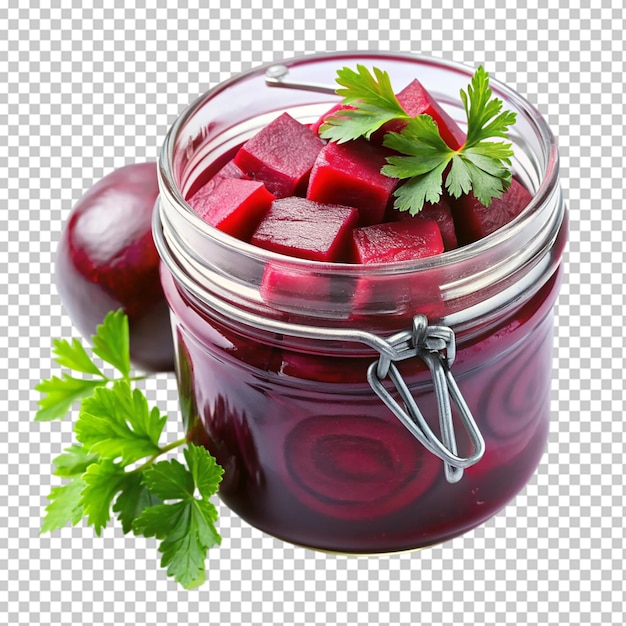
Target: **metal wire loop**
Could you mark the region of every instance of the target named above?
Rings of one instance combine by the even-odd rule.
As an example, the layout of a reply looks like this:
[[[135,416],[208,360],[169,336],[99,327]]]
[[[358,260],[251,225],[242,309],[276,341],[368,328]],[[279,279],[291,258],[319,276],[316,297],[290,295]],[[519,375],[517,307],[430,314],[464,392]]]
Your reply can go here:
[[[369,366],[367,375],[368,381],[376,394],[425,448],[444,461],[445,478],[451,483],[457,482],[462,478],[464,469],[478,462],[483,455],[485,447],[484,440],[464,399],[450,371],[455,355],[455,339],[452,329],[442,326],[429,326],[425,315],[415,315],[411,330],[398,333],[386,339],[388,348],[380,351],[380,357]],[[427,366],[431,375],[437,403],[440,439],[435,434],[422,414],[405,381],[394,363],[418,356]],[[466,457],[459,457],[450,399],[456,406],[461,422],[469,437],[473,450],[472,454]],[[401,402],[397,401],[381,381],[388,377],[393,384]]]

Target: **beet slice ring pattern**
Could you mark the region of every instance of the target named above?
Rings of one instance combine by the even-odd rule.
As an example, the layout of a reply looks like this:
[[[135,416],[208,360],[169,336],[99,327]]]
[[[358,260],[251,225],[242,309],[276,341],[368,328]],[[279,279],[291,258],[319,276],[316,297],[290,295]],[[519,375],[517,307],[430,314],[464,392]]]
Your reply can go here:
[[[360,416],[323,416],[310,417],[298,424],[286,437],[284,449],[288,483],[300,501],[310,508],[328,516],[347,519],[363,519],[379,517],[394,513],[423,495],[443,471],[441,461],[421,446],[401,424],[374,417]]]
[[[550,333],[541,332],[541,336],[535,337],[521,351],[519,346],[510,352],[497,368],[493,365],[473,381],[473,386],[476,390],[476,414],[480,421],[480,427],[485,440],[485,454],[482,460],[474,466],[468,469],[468,477],[492,474],[521,454],[530,445],[537,445],[536,436],[543,422],[550,418],[548,414],[550,387],[550,373],[537,364],[549,362],[549,355],[541,355],[541,351],[551,351],[551,342]]]
[[[535,422],[541,417],[550,388],[550,374],[536,364],[550,361],[542,358],[537,354],[542,350],[552,350],[548,335],[543,335],[530,343],[522,353],[516,350],[484,387],[478,403],[478,414],[486,417],[483,423],[483,434],[496,442],[515,439],[535,426]]]

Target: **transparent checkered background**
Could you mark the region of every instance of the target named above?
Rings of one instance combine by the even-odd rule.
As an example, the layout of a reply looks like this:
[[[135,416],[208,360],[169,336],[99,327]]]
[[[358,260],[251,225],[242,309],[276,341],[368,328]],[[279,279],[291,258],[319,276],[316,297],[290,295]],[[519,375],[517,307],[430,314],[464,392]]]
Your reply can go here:
[[[125,9],[130,3],[110,0],[89,10],[79,2],[54,1],[52,9],[10,0],[0,13],[0,367],[0,622],[12,625],[63,624],[402,624],[509,625],[624,624],[624,398],[623,393],[624,217],[624,13],[608,0],[548,2],[415,2],[387,0],[385,10],[375,2],[211,0],[183,8],[158,0]],[[210,555],[207,586],[187,593],[159,569],[155,542],[124,536],[116,525],[99,537],[82,525],[40,537],[38,530],[47,494],[56,481],[49,476],[50,460],[71,442],[70,422],[41,424],[31,421],[37,406],[36,382],[57,372],[50,358],[51,340],[73,332],[53,286],[53,259],[62,224],[81,193],[110,170],[131,162],[154,159],[166,130],[188,101],[233,73],[288,55],[358,47],[430,53],[474,65],[481,63],[498,78],[514,86],[540,108],[560,139],[562,178],[571,213],[568,273],[558,304],[553,396],[554,422],[547,454],[527,489],[502,514],[468,535],[419,553],[377,558],[347,558],[310,552],[262,535],[220,506],[223,547]],[[178,402],[173,378],[162,375],[147,385],[149,397],[175,416]],[[169,437],[180,434],[175,420],[171,420]]]

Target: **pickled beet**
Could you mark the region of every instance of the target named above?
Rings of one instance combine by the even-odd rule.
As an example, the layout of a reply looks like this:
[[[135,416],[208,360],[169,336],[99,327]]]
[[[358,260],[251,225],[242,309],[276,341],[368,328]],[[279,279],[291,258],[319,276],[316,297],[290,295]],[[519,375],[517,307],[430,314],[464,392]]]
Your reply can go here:
[[[336,262],[344,260],[347,255],[347,244],[352,227],[356,225],[358,218],[357,210],[350,207],[320,203],[297,197],[290,197],[274,201],[265,217],[260,223],[251,238],[251,244],[271,251],[300,258],[319,261]]]
[[[234,163],[248,177],[263,182],[271,193],[280,198],[299,193],[304,193],[310,172],[318,154],[324,144],[320,138],[311,129],[297,121],[287,113],[283,113],[245,143],[235,155]]]
[[[417,259],[443,253],[444,247],[440,229],[435,221],[426,219],[408,219],[395,222],[390,222],[369,226],[356,228],[352,231],[353,257],[354,262],[367,264],[376,263],[384,263]]]
[[[426,203],[422,209],[417,215],[413,216],[407,211],[400,211],[392,207],[387,213],[386,221],[393,221],[417,219],[434,221],[438,224],[443,242],[445,251],[451,250],[457,248],[458,244],[452,212],[448,199],[443,196],[437,204]]]
[[[435,255],[443,252],[443,244],[438,224],[431,220],[411,219],[357,228],[352,231],[353,261],[361,264],[384,263],[417,259]],[[440,286],[430,281],[426,281],[418,274],[414,276],[397,275],[372,279],[365,276],[359,279],[352,301],[354,319],[375,311],[383,311],[390,315],[423,313],[434,320],[438,315],[440,307]]]
[[[249,240],[256,227],[267,212],[272,202],[275,198],[261,182],[234,178],[220,178],[210,180],[207,184],[189,199],[188,203],[201,218],[211,225],[226,233],[245,241]]]
[[[338,103],[333,106],[326,112],[315,122],[310,126],[312,131],[319,134],[321,126],[323,125],[327,117],[335,113],[339,112],[343,110],[350,109],[354,110],[356,108],[351,106]]]
[[[211,185],[216,185],[221,179],[225,178],[250,179],[234,162],[234,157],[236,153],[237,149],[229,151],[208,168],[202,172],[190,183],[186,196],[187,200],[192,197],[203,188],[209,190]]]
[[[457,248],[458,244],[454,222],[451,209],[447,200],[442,197],[439,202],[435,204],[426,204],[417,216],[419,219],[432,220],[438,224],[444,246],[444,250],[447,251]]]
[[[259,291],[264,301],[285,310],[300,310],[307,307],[309,301],[327,301],[333,297],[333,281],[330,277],[299,270],[295,268],[269,262],[265,267]]]
[[[465,143],[465,134],[452,118],[416,78],[396,96],[398,100],[408,115],[413,117],[424,114],[431,116],[437,125],[442,138],[449,147],[456,150]],[[394,120],[385,124],[377,133],[399,132],[404,128],[405,122]]]
[[[190,436],[220,456],[220,462],[231,470],[219,492],[226,504],[257,527],[283,539],[330,550],[365,552],[399,550],[435,544],[480,524],[500,509],[520,490],[534,470],[545,446],[548,411],[544,393],[549,376],[550,329],[553,321],[547,313],[553,302],[557,283],[553,280],[523,311],[507,320],[506,332],[488,333],[460,346],[455,365],[456,379],[488,443],[482,461],[466,470],[463,479],[454,485],[444,481],[442,462],[420,444],[381,402],[371,400],[366,381],[361,377],[371,359],[339,358],[281,349],[283,362],[278,370],[265,365],[238,367],[209,339],[184,337],[193,366],[200,419]],[[422,383],[425,374],[415,371],[416,362],[400,363],[422,414],[436,431],[436,398]],[[171,282],[165,282],[179,325],[202,333],[202,326],[219,328],[218,322],[190,317],[191,308],[178,295]],[[511,379],[520,389],[512,403],[526,428],[515,422],[509,434],[505,433]],[[246,341],[249,352],[263,349],[265,342],[252,338]],[[460,452],[464,453],[467,445],[458,427]],[[519,355],[534,355],[530,363]],[[537,392],[532,390],[540,378],[542,382]],[[524,350],[507,348],[522,345]]]
[[[413,219],[388,211],[398,181],[379,172],[392,152],[381,145],[385,130],[402,130],[402,123],[391,123],[372,139],[319,146],[310,174],[291,175],[292,160],[297,166],[304,143],[294,138],[301,131],[286,114],[257,134],[240,149],[232,163],[277,196],[250,238],[250,243],[271,253],[242,246],[232,252],[232,264],[207,256],[222,272],[215,279],[211,266],[203,276],[213,297],[204,299],[204,288],[186,292],[187,272],[164,283],[190,368],[198,417],[188,436],[213,451],[227,470],[219,493],[226,505],[256,527],[279,538],[316,549],[371,553],[426,547],[459,535],[490,518],[521,490],[537,466],[546,440],[549,410],[551,308],[558,290],[558,276],[535,291],[556,267],[561,248],[534,284],[504,291],[521,278],[517,267],[511,273],[494,255],[450,254],[449,263],[434,256],[469,242],[458,215],[465,209],[483,235],[490,229],[478,208],[445,198]],[[486,454],[453,485],[445,479],[443,461],[425,447],[376,395],[370,383],[379,354],[368,341],[389,338],[399,351],[396,368],[435,436],[442,436],[438,415],[441,404],[428,367],[411,348],[423,338],[413,316],[424,312],[430,326],[449,325],[456,335],[455,380],[486,441]],[[459,149],[466,139],[462,131],[417,80],[397,95],[410,115],[429,114],[450,148]],[[253,108],[228,120],[231,141],[238,127],[249,128],[257,113],[267,114],[288,106],[287,91],[272,90]],[[467,457],[474,447],[460,421],[458,404],[452,407],[459,456]],[[295,92],[294,101],[312,105],[304,110],[296,104],[288,110],[308,114],[320,99]],[[398,392],[397,379],[385,377],[380,383],[397,401],[409,403]],[[447,77],[458,72],[432,73],[437,64],[429,63],[428,77]],[[182,251],[181,260],[201,252],[192,246]],[[216,172],[233,156],[229,153],[212,166]],[[495,221],[513,219],[504,209]],[[273,157],[288,162],[274,168]],[[308,130],[315,136],[321,121]],[[344,104],[333,108],[340,116]],[[439,350],[434,338],[430,350]]]
[[[398,181],[382,174],[380,170],[385,164],[390,151],[373,145],[364,138],[352,142],[340,143],[330,142],[320,151],[310,176],[307,198],[318,202],[345,205],[358,208],[360,224],[365,225],[380,223],[383,219],[392,194]]]
[[[244,172],[235,164],[234,160],[231,159],[213,175],[212,180],[218,181],[220,179],[224,178],[228,178],[247,179],[248,178]]]
[[[494,198],[487,208],[471,193],[454,200],[452,206],[453,215],[455,220],[457,237],[460,245],[465,245],[478,240],[494,232],[517,217],[533,198],[529,191],[513,178],[509,190],[499,198]]]

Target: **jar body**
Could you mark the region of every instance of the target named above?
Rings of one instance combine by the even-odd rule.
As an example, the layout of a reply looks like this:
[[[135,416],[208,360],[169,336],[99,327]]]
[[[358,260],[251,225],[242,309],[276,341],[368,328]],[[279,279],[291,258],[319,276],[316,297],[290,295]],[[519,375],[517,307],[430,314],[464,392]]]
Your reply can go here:
[[[426,547],[461,534],[494,515],[523,488],[538,465],[546,443],[550,413],[553,309],[560,282],[560,263],[566,235],[566,213],[558,185],[558,166],[554,142],[542,118],[520,97],[498,83],[491,86],[519,116],[514,173],[536,194],[530,206],[515,222],[475,244],[433,258],[372,268],[289,259],[239,242],[202,223],[185,202],[236,147],[284,109],[307,122],[337,102],[330,95],[263,87],[263,68],[221,85],[192,105],[170,130],[160,161],[161,198],[155,216],[155,240],[163,261],[162,281],[171,311],[178,362],[177,372],[182,411],[191,441],[206,446],[226,470],[219,497],[248,523],[283,540],[319,549],[355,553],[380,553]],[[378,355],[370,346],[356,345],[344,332],[358,330],[384,338],[409,328],[416,313],[427,315],[429,323],[450,326],[456,334],[456,358],[451,372],[485,442],[485,454],[453,483],[445,478],[443,461],[424,447],[379,398],[368,381],[368,369]],[[469,82],[471,70],[427,58],[359,53],[344,55],[324,55],[285,62],[297,81],[330,83],[341,62],[369,63],[390,71],[394,85],[425,74],[446,91],[437,95],[457,120],[462,111],[453,94]],[[429,368],[418,357],[397,363],[399,371],[430,429],[439,433],[438,404]],[[459,456],[470,457],[473,443],[463,429],[457,406],[452,412]],[[270,272],[279,288],[268,294],[261,286]]]
[[[165,269],[162,279],[173,314],[181,403],[191,440],[208,448],[226,470],[220,496],[226,504],[250,524],[276,537],[304,546],[347,553],[380,553],[426,547],[461,534],[490,518],[521,490],[535,470],[544,451],[549,425],[553,319],[552,308],[559,284],[558,272],[532,300],[502,319],[496,327],[466,343],[459,337],[453,374],[485,440],[484,458],[465,470],[462,480],[452,485],[445,480],[442,461],[425,449],[375,395],[365,380],[372,358],[316,354],[281,346],[281,340],[252,339],[201,313]],[[426,371],[414,364],[403,373],[425,418],[436,429],[436,399]],[[461,453],[470,444],[458,438]]]

